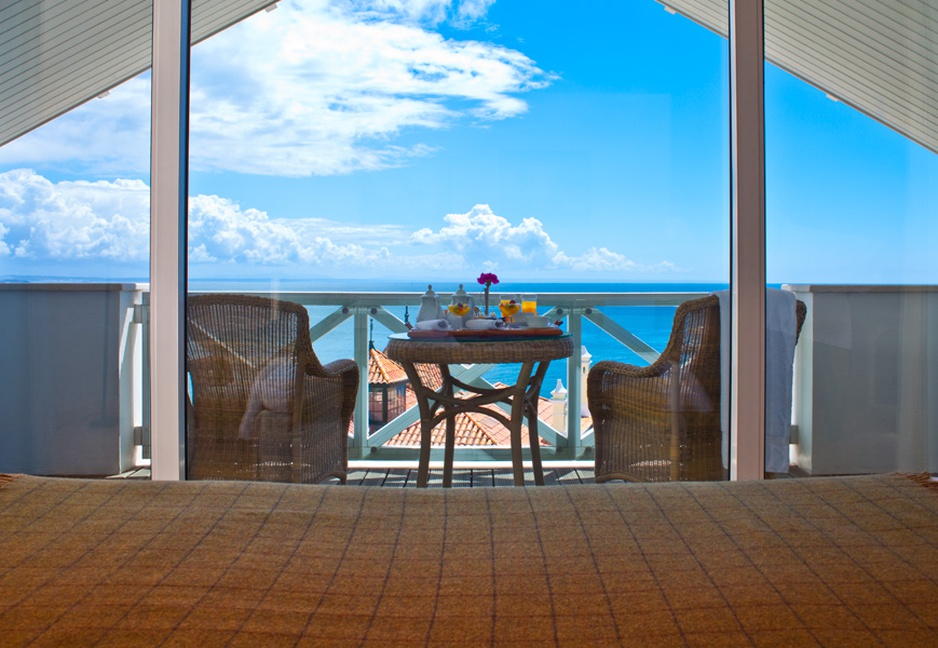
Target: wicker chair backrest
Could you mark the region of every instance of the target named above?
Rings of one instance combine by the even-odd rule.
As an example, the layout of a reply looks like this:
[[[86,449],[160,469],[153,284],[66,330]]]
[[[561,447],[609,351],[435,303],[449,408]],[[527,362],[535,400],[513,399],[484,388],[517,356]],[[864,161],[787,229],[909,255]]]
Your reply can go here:
[[[288,438],[299,424],[303,372],[312,355],[309,339],[308,313],[298,304],[268,298],[242,295],[213,294],[190,296],[187,301],[187,368],[191,381],[191,414],[187,440],[189,478],[253,479],[259,476],[257,439],[252,437],[258,414],[262,411],[274,412],[278,426]]]
[[[596,478],[598,483],[609,479],[648,480],[709,480],[725,478],[722,456],[721,416],[721,344],[719,299],[713,295],[685,302],[676,309],[669,342],[657,360],[645,368],[612,361],[601,361],[591,369],[589,377],[589,396],[596,441]],[[799,334],[806,315],[805,303],[796,301],[797,330]]]
[[[294,368],[306,362],[310,351],[309,347],[308,316],[304,308],[297,304],[260,297],[233,295],[199,295],[190,297],[187,304],[187,358],[194,385],[204,389],[221,390],[235,402],[245,403],[260,372],[274,360]]]

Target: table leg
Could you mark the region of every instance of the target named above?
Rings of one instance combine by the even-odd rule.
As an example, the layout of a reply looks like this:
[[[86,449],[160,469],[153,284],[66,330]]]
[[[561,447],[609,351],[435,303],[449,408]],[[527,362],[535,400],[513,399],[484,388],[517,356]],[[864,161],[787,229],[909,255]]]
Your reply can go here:
[[[418,466],[417,488],[426,488],[428,484],[429,470],[429,465],[431,446],[431,435],[432,427],[428,424],[422,421],[421,424],[421,441]]]
[[[448,365],[439,365],[443,382],[438,392],[448,400],[442,402],[443,411],[446,416],[445,420],[444,455],[444,466],[443,487],[448,488],[452,486],[455,440],[455,420],[456,412],[446,402],[452,402],[455,393],[452,377]]]
[[[526,410],[526,393],[534,363],[529,361],[522,364],[516,386],[513,391],[510,424],[510,431],[512,462],[514,482],[515,486],[524,486],[524,475],[521,436],[521,430]]]
[[[444,469],[443,486],[447,488],[452,486],[454,463],[455,429],[455,415],[451,415],[446,418],[445,448],[444,451]]]
[[[525,396],[525,400],[528,417],[529,441],[532,463],[532,469],[536,485],[544,485],[543,469],[540,450],[540,440],[538,430],[538,409],[540,388],[550,362],[545,361],[540,363],[534,376],[529,385],[530,389]]]
[[[418,467],[417,488],[426,488],[428,484],[430,455],[431,451],[432,429],[429,395],[430,390],[423,385],[420,376],[412,362],[401,363],[414,391],[420,413],[420,420],[421,438]]]
[[[543,467],[540,453],[537,410],[535,409],[528,415],[529,439],[530,449],[532,461],[532,469],[536,485],[544,485]]]

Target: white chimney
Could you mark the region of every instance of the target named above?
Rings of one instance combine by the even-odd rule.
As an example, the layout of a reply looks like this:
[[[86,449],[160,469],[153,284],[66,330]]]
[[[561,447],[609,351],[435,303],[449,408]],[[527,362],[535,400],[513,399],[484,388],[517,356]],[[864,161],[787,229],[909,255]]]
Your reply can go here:
[[[551,393],[552,410],[551,423],[554,428],[560,432],[566,432],[566,423],[567,419],[566,415],[567,395],[567,391],[564,387],[561,379],[558,379],[555,389]]]
[[[581,346],[581,376],[580,380],[581,394],[581,417],[586,418],[590,416],[588,407],[587,390],[587,381],[591,363],[591,356],[585,346]]]

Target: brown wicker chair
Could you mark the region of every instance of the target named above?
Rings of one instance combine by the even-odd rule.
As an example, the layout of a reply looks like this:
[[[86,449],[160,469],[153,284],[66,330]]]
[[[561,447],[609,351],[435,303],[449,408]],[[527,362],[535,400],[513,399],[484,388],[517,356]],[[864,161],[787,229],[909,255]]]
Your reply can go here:
[[[591,368],[588,377],[588,404],[593,419],[595,446],[595,480],[599,483],[614,479],[630,481],[685,481],[718,480],[726,478],[721,453],[720,380],[720,316],[718,298],[712,295],[682,303],[676,311],[670,339],[664,351],[652,365],[641,367],[610,361],[601,361]],[[806,314],[806,305],[799,300],[796,304],[797,329],[799,334]]]
[[[348,431],[358,388],[359,370],[353,360],[339,360],[324,366],[318,361],[310,342],[308,312],[300,304],[261,297],[217,294],[190,296],[187,301],[187,370],[192,384],[187,436],[187,471],[189,479],[226,479],[317,483],[331,477],[346,481]]]

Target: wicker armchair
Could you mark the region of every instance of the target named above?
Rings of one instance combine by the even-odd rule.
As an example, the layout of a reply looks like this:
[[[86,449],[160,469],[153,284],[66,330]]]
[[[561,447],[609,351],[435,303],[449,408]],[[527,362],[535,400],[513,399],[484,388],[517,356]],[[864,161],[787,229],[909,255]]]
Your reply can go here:
[[[358,366],[351,360],[338,360],[323,367],[314,353],[310,342],[308,313],[302,305],[273,299],[238,295],[198,295],[187,299],[187,369],[192,385],[187,429],[187,470],[189,479],[226,479],[317,483],[333,476],[346,483],[348,432],[357,392],[359,376]]]
[[[695,481],[724,479],[720,407],[720,317],[718,297],[710,296],[682,303],[676,311],[670,339],[664,351],[652,365],[641,367],[603,360],[591,368],[588,377],[588,403],[593,420],[595,440],[595,480],[599,483],[614,479],[633,481]],[[797,330],[799,334],[806,315],[806,305],[796,300]]]

